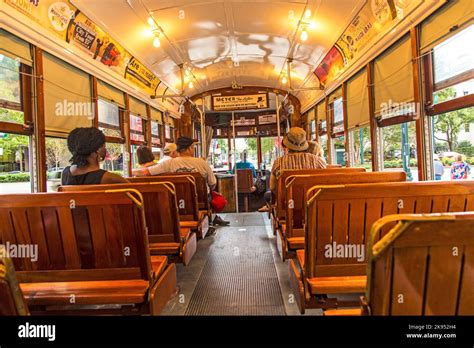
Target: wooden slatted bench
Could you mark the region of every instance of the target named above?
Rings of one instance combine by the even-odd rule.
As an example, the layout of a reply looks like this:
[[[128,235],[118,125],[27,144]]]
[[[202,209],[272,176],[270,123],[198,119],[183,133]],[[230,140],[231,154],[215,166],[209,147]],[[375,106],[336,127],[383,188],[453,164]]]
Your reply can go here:
[[[285,197],[285,214],[286,218],[285,222],[278,231],[277,246],[283,260],[296,257],[296,250],[304,248],[304,234],[306,199],[306,193],[312,186],[319,185],[327,185],[388,182],[406,182],[406,173],[402,171],[396,171],[392,172],[348,172],[333,174],[308,174],[288,175],[285,180],[283,189]]]
[[[5,244],[27,246],[26,250],[37,247],[36,259],[31,251],[30,257],[13,258],[17,277],[31,312],[43,314],[118,314],[159,314],[169,299],[176,291],[176,264],[167,264],[167,256],[150,256],[149,246],[141,194],[134,190],[119,190],[115,191],[23,194],[0,195],[0,240]]]
[[[389,215],[378,220],[372,227],[368,250],[368,278],[365,297],[361,298],[361,308],[329,310],[324,315],[448,315],[474,315],[474,213],[414,214]],[[388,226],[393,226],[391,230],[378,241],[380,232]]]
[[[188,227],[184,227],[180,226],[180,217],[178,213],[178,208],[177,193],[174,185],[170,182],[162,181],[164,182],[138,183],[133,183],[106,185],[85,185],[63,186],[59,187],[58,191],[63,192],[96,191],[101,191],[121,189],[133,189],[139,191],[143,197],[150,250],[152,255],[164,255],[168,256],[170,261],[175,262],[180,262],[186,265],[189,263],[196,251],[197,247],[196,234]]]
[[[29,311],[26,302],[16,277],[14,266],[12,261],[8,256],[7,250],[4,245],[0,245],[0,316],[6,316],[29,315]]]
[[[198,238],[205,238],[209,228],[209,219],[206,211],[199,211],[199,204],[197,198],[197,187],[195,177],[191,175],[176,175],[172,174],[167,175],[151,176],[145,177],[129,178],[130,182],[135,183],[150,183],[171,182],[174,186],[177,200],[180,219],[180,226],[183,228],[189,228],[196,233]]]
[[[326,309],[344,306],[354,306],[354,302],[345,303],[337,299],[337,293],[363,293],[366,285],[367,243],[371,226],[381,217],[394,214],[457,212],[474,210],[474,181],[464,181],[454,182],[422,182],[362,184],[330,186],[315,186],[308,191],[305,233],[305,248],[297,252],[297,258],[290,260],[290,278],[301,313],[307,308],[322,308]],[[395,224],[388,223],[381,228],[377,237],[381,239]],[[326,295],[336,295],[334,299]]]
[[[336,175],[340,173],[349,173],[366,172],[365,168],[350,168],[330,167],[332,168],[320,169],[294,170],[283,170],[280,174],[277,179],[277,187],[275,192],[274,203],[271,210],[271,215],[274,234],[276,235],[278,231],[285,222],[285,207],[286,209],[285,182],[287,177],[293,175],[311,175],[332,174]]]
[[[210,221],[212,218],[212,212],[209,200],[209,191],[207,183],[205,178],[198,172],[176,172],[174,173],[164,173],[157,176],[174,176],[183,175],[188,176],[190,175],[194,177],[196,185],[197,196],[199,209],[201,215],[207,214]]]

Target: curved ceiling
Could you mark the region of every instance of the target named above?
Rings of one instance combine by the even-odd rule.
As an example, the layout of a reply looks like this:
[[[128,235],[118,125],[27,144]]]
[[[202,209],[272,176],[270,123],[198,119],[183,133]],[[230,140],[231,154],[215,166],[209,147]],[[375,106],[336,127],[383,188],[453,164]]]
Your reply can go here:
[[[72,0],[73,4],[99,25],[160,78],[165,84],[179,93],[181,89],[179,63],[191,67],[191,73],[186,77],[185,94],[191,96],[210,90],[231,86],[233,82],[245,86],[256,86],[287,89],[280,78],[286,69],[286,58],[294,58],[291,68],[292,88],[315,87],[319,84],[313,72],[315,68],[335,42],[358,9],[364,4],[365,0],[213,0],[206,1],[200,0]],[[147,22],[150,13],[163,32],[160,36],[161,47],[155,48],[147,30],[151,27]],[[309,35],[306,41],[301,40],[303,25]],[[194,86],[191,90],[187,83],[192,80]]]

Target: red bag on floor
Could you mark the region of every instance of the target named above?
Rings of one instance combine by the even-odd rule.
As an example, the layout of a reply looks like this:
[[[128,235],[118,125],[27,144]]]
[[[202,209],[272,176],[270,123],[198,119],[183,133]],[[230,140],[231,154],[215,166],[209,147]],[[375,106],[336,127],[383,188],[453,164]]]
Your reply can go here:
[[[211,205],[214,211],[214,212],[218,213],[222,211],[225,207],[227,205],[227,201],[222,195],[215,191],[212,191],[211,194],[212,196]]]

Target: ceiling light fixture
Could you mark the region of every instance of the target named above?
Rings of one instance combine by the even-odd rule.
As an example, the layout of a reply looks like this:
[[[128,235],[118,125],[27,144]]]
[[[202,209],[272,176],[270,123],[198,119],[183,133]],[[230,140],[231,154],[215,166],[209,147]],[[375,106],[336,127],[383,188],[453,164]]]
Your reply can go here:
[[[284,86],[287,82],[287,80],[286,76],[283,76],[281,81],[283,85],[284,83]]]
[[[306,41],[308,38],[308,34],[305,27],[304,29],[303,27],[301,34],[300,38],[301,38],[302,41]]]
[[[190,81],[188,85],[189,88],[192,89],[193,89],[194,86],[192,81]]]
[[[311,11],[310,9],[306,9],[305,14],[305,18],[309,19],[311,16]]]
[[[150,16],[149,18],[148,16],[147,22],[150,26],[155,27],[156,27],[156,24],[154,18]]]
[[[153,41],[153,45],[155,48],[159,48],[161,45],[160,39],[159,39],[158,35],[155,34],[155,37]]]

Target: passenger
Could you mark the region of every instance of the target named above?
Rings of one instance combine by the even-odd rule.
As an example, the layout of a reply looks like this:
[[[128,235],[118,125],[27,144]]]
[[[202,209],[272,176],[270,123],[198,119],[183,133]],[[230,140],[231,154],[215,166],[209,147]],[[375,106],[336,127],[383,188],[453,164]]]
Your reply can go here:
[[[89,128],[76,128],[70,133],[67,139],[68,148],[72,155],[71,161],[71,166],[66,167],[62,173],[61,180],[61,185],[83,185],[106,184],[125,183],[129,181],[116,174],[108,172],[100,168],[100,162],[103,161],[107,153],[105,145],[105,135],[97,128],[91,127]]]
[[[435,154],[433,157],[434,157],[434,168],[435,180],[441,180],[444,173],[444,167],[440,160],[439,161],[439,156]]]
[[[177,153],[177,148],[176,144],[172,143],[167,143],[163,151],[164,155],[158,162],[160,164],[166,161],[179,156],[178,151]]]
[[[470,167],[466,162],[462,160],[462,155],[457,155],[456,160],[456,162],[453,162],[451,166],[451,179],[456,179],[454,180],[461,179],[467,179],[470,172]]]
[[[306,133],[301,127],[292,127],[284,138],[282,143],[285,150],[285,155],[276,159],[273,165],[270,177],[270,191],[265,192],[265,198],[268,204],[257,211],[262,212],[269,211],[269,205],[272,201],[277,187],[277,179],[281,171],[287,169],[311,169],[326,168],[326,163],[324,159],[316,155],[307,152],[309,145],[306,139]]]
[[[138,168],[132,169],[132,175],[134,176],[138,176],[138,173],[145,168],[152,166],[156,164],[155,159],[155,157],[150,148],[146,146],[140,146],[137,150],[137,156],[139,165],[140,163],[140,168]]]
[[[256,170],[253,164],[252,163],[247,161],[247,158],[248,154],[247,150],[244,150],[241,154],[241,161],[237,162],[236,164],[236,168],[239,169],[251,169],[253,177],[256,178],[257,176]]]
[[[215,189],[217,182],[217,180],[212,170],[207,162],[203,159],[194,157],[194,141],[188,137],[179,137],[176,142],[176,150],[179,156],[150,167],[146,168],[138,174],[139,176],[146,175],[158,175],[164,173],[187,172],[199,172],[206,179],[208,186],[211,191]],[[225,226],[229,225],[229,222],[223,220],[217,214],[213,221],[213,225],[221,225]]]
[[[277,178],[282,170],[289,169],[311,169],[326,168],[326,162],[320,157],[307,152],[309,145],[306,139],[306,133],[301,127],[292,127],[284,138],[282,143],[288,152],[283,156],[275,160],[272,168],[270,180],[270,188],[273,192],[276,188]]]
[[[307,152],[315,155],[318,156],[326,163],[326,161],[324,157],[324,149],[320,146],[318,142],[314,141],[308,141],[308,148]]]

